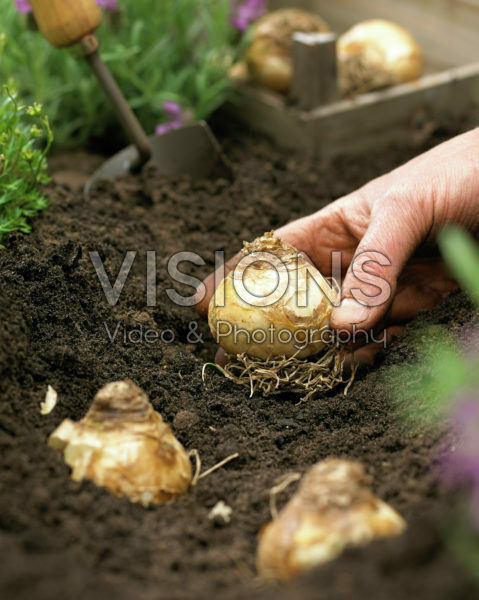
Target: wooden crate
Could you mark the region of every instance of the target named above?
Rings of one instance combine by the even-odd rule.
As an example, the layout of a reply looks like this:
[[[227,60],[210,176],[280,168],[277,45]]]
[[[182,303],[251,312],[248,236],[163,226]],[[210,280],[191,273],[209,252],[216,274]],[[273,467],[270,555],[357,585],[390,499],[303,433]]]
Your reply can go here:
[[[398,142],[423,138],[436,125],[465,114],[479,104],[479,0],[302,0],[295,2],[279,0],[270,0],[269,9],[296,7],[318,12],[326,20],[334,31],[340,34],[359,21],[371,18],[385,18],[401,24],[412,33],[422,48],[425,59],[425,74],[417,81],[362,95],[355,98],[335,101],[307,110],[300,110],[282,96],[249,84],[239,84],[237,99],[228,105],[228,110],[251,127],[270,136],[282,147],[306,152],[310,155],[331,156],[347,152],[360,152]]]

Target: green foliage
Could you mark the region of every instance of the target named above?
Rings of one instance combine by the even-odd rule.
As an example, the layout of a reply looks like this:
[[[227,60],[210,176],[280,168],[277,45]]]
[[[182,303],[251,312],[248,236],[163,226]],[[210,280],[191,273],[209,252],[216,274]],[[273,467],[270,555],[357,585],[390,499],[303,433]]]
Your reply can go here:
[[[439,326],[429,326],[415,333],[415,347],[418,354],[417,365],[393,369],[389,375],[391,388],[409,417],[433,420],[447,413],[450,409],[455,398],[460,391],[475,390],[479,389],[479,371],[476,356],[467,354],[454,338],[446,330]],[[438,241],[441,250],[450,270],[479,308],[479,249],[473,238],[466,232],[455,226],[449,226],[440,233]]]
[[[39,188],[40,185],[48,183],[46,155],[52,142],[52,135],[47,117],[43,114],[39,104],[28,106],[20,104],[17,96],[6,88],[0,100],[0,242],[7,233],[15,231],[30,232],[30,226],[26,220],[47,207],[48,201]]]
[[[429,326],[418,332],[415,345],[419,356],[416,364],[390,370],[389,384],[392,393],[398,400],[409,418],[434,423],[447,419],[456,435],[455,448],[446,457],[442,457],[440,474],[444,482],[468,492],[469,500],[454,510],[450,523],[444,526],[444,539],[456,559],[470,575],[473,581],[479,584],[478,566],[479,562],[479,477],[479,453],[477,412],[472,409],[479,404],[479,329],[470,327],[468,344],[463,347],[446,331],[441,326]],[[469,234],[455,226],[451,226],[441,232],[438,241],[445,260],[457,280],[479,308],[479,247]]]
[[[148,134],[153,133],[155,126],[166,119],[161,106],[166,99],[177,102],[185,109],[191,109],[196,119],[207,118],[225,99],[231,90],[227,72],[234,59],[233,40],[236,33],[229,23],[230,0],[119,0],[119,12],[104,12],[104,22],[95,34],[99,38],[101,54]],[[25,28],[25,17],[17,13],[13,0],[3,0],[1,29],[7,34],[8,47],[0,63],[0,78],[4,81],[15,80],[21,97],[30,103],[34,101],[41,103],[49,117],[57,145],[63,147],[81,146],[91,139],[102,138],[110,131],[118,131],[117,121],[109,104],[77,48],[60,50],[50,47],[40,34]]]
[[[475,531],[471,527],[471,523],[464,517],[467,512],[467,507],[463,507],[463,512],[456,518],[454,522],[445,527],[443,533],[446,542],[457,560],[470,575],[472,582],[479,587],[479,546],[478,537]]]
[[[415,345],[418,356],[418,362],[412,366],[399,367],[389,373],[388,377],[391,391],[398,400],[406,417],[418,420],[433,421],[449,413],[453,400],[459,391],[479,389],[479,373],[477,362],[477,357],[467,355],[454,338],[446,330],[439,326],[429,326],[418,331],[415,336]]]
[[[441,231],[438,241],[443,255],[454,275],[478,307],[479,307],[479,248],[471,236],[463,230],[456,226],[451,226]]]

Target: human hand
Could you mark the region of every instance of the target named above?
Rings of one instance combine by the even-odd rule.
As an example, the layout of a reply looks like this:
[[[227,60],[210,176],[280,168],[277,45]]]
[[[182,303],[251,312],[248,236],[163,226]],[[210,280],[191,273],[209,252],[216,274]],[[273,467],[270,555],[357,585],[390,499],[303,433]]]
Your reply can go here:
[[[459,224],[476,235],[479,231],[479,129],[475,129],[438,146],[313,214],[290,223],[277,231],[277,235],[305,253],[325,276],[331,276],[331,252],[341,252],[341,268],[343,279],[340,306],[333,309],[331,317],[331,327],[349,332],[357,325],[364,331],[379,327],[393,333],[400,331],[397,327],[417,315],[418,311],[434,307],[457,285],[447,271],[434,246],[436,233],[447,223]],[[215,278],[213,273],[197,291],[199,313],[205,315],[214,289]],[[242,255],[238,254],[226,263],[226,272],[231,271]]]

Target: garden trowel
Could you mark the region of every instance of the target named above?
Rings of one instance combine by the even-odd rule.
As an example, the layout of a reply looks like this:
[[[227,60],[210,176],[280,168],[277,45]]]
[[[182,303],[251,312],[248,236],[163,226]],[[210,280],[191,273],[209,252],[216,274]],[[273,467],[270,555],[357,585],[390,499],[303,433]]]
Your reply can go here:
[[[218,142],[205,121],[179,127],[161,135],[147,137],[141,125],[126,101],[119,87],[98,53],[98,42],[92,34],[102,22],[102,13],[94,0],[30,0],[35,18],[40,31],[51,45],[58,48],[63,48],[79,43],[86,59],[115,110],[116,114],[132,144],[105,162],[93,175],[86,185],[85,190],[88,194],[96,181],[138,171],[146,164],[153,164],[159,174],[170,175],[186,175],[198,178],[216,176],[231,177],[231,169]]]

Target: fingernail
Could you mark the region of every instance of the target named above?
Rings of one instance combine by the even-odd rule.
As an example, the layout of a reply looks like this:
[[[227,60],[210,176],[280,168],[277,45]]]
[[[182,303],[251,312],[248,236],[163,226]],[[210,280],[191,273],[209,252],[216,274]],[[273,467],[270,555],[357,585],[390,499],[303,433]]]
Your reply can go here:
[[[331,323],[334,327],[338,327],[361,323],[368,319],[370,312],[370,308],[359,303],[352,298],[345,298],[339,307],[334,309],[331,316]]]

